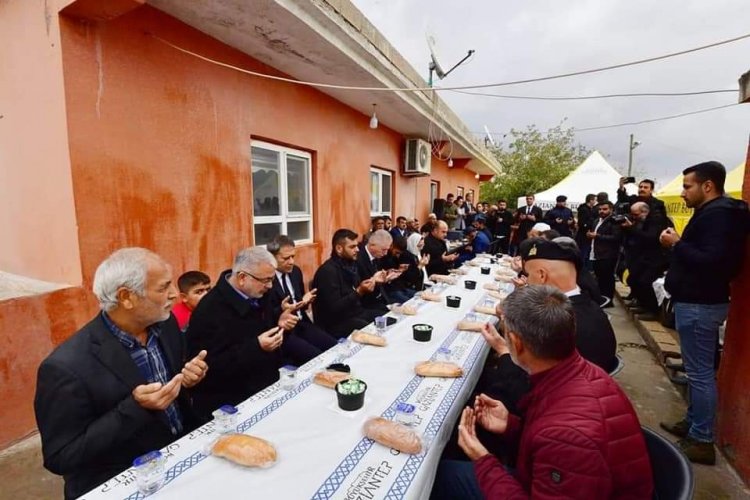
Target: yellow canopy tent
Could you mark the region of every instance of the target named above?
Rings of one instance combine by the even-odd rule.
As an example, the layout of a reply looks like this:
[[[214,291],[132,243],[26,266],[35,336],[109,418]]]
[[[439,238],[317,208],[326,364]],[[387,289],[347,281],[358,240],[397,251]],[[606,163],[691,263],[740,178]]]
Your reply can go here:
[[[673,220],[676,229],[680,234],[692,216],[693,210],[687,208],[681,197],[682,187],[683,175],[679,174],[659,191],[654,195],[665,203],[668,216]],[[727,173],[727,177],[725,183],[725,190],[728,196],[738,199],[742,198],[742,186],[744,177],[745,163],[742,163],[734,169]]]

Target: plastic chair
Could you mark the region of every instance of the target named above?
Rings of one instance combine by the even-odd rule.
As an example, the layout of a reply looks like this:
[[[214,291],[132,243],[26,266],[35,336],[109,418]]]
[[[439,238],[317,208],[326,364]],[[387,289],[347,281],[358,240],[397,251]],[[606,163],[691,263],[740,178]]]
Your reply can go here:
[[[694,490],[694,477],[691,463],[683,453],[671,442],[656,432],[642,425],[644,436],[652,467],[654,487],[653,499],[664,500],[689,500],[693,498]]]

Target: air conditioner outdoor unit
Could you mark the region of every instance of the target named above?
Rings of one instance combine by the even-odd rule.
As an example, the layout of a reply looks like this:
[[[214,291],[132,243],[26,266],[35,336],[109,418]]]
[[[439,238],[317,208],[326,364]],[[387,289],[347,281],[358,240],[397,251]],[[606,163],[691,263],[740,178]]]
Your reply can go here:
[[[431,172],[431,147],[430,143],[421,139],[416,138],[414,139],[406,139],[405,156],[403,171],[403,175],[408,176],[428,176]]]

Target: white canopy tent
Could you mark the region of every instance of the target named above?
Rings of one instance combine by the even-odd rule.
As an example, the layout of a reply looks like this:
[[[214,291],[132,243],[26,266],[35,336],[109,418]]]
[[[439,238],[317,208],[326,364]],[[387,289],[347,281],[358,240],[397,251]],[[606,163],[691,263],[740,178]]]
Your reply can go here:
[[[590,154],[588,158],[565,178],[552,187],[540,193],[535,194],[535,204],[544,210],[548,210],[554,207],[556,203],[556,196],[564,195],[568,197],[567,206],[574,210],[581,204],[585,202],[586,195],[591,193],[608,192],[610,201],[616,203],[616,193],[621,175],[605,159],[597,150]],[[518,197],[518,206],[525,206],[525,197]]]

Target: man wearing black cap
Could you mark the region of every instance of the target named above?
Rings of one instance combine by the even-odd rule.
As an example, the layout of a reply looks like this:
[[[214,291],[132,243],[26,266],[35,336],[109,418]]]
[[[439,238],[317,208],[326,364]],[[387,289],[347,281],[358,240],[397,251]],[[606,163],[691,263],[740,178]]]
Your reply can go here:
[[[582,356],[608,372],[612,371],[617,365],[616,352],[617,345],[613,329],[606,315],[588,295],[582,294],[577,282],[577,274],[582,263],[580,253],[572,247],[561,245],[555,242],[542,239],[537,239],[523,247],[522,259],[529,284],[544,284],[554,286],[570,298],[576,317],[576,346]]]
[[[606,372],[610,372],[617,366],[616,351],[617,345],[614,332],[608,318],[595,302],[577,286],[577,273],[582,263],[580,254],[575,248],[540,238],[532,238],[523,242],[519,249],[528,278],[528,284],[546,284],[557,288],[570,298],[575,314],[576,322],[576,347],[582,357],[597,365]],[[498,346],[491,344],[499,356],[489,358],[486,367],[474,392],[484,392],[501,401],[512,411],[516,410],[518,401],[530,388],[528,377],[525,372],[512,362],[508,353]]]
[[[572,236],[575,223],[572,211],[566,206],[567,196],[561,195],[556,197],[556,206],[547,212],[544,219],[552,229],[557,231],[562,236]]]

